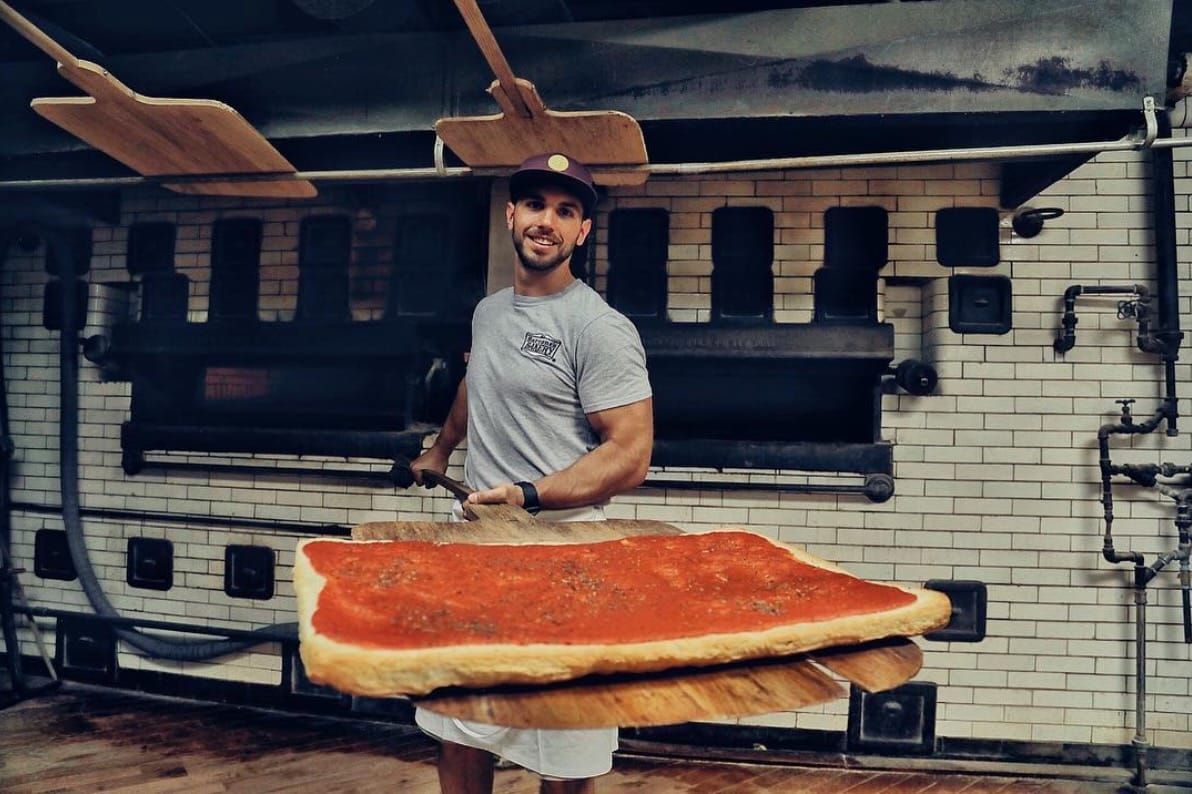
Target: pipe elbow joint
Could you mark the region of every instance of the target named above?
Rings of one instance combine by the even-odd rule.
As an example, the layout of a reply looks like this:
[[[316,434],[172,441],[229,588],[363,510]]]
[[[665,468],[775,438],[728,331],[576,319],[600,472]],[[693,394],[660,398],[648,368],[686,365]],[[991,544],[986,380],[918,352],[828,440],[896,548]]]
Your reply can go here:
[[[1069,333],[1066,329],[1063,334],[1055,339],[1053,346],[1054,350],[1059,353],[1065,353],[1073,349],[1076,341],[1074,333]]]

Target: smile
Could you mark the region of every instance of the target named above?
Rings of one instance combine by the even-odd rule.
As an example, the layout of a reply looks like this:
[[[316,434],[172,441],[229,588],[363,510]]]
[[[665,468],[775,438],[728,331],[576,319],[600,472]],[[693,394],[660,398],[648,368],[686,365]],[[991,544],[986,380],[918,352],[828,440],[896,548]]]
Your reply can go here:
[[[543,236],[527,235],[526,239],[539,246],[548,247],[554,246],[558,244],[557,240],[548,236]]]

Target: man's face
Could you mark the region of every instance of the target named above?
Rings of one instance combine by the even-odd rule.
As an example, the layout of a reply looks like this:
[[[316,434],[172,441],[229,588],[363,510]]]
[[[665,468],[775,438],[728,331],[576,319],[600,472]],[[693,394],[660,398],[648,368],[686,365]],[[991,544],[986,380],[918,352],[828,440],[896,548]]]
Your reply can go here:
[[[576,247],[584,242],[591,229],[591,220],[583,217],[582,201],[570,193],[550,186],[542,186],[532,190],[515,203],[507,203],[507,226],[511,231],[514,248],[523,265],[531,271],[548,272],[569,261]]]

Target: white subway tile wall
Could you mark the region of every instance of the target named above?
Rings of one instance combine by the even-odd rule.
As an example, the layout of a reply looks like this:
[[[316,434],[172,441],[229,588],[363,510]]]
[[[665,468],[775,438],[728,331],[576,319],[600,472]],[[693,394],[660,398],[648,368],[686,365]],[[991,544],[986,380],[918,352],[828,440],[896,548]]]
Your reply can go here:
[[[1133,613],[1130,569],[1103,561],[1096,437],[1098,426],[1116,417],[1116,399],[1134,398],[1136,414],[1148,417],[1162,397],[1163,371],[1156,357],[1136,349],[1136,323],[1118,317],[1116,296],[1081,298],[1076,348],[1062,355],[1052,350],[1068,285],[1154,283],[1144,155],[1120,153],[1099,156],[1029,202],[1066,211],[1031,240],[1017,236],[1001,212],[1001,264],[992,268],[946,268],[935,262],[934,211],[948,207],[997,207],[998,169],[970,163],[655,179],[640,187],[611,189],[592,256],[599,289],[607,282],[604,222],[612,208],[649,207],[669,210],[669,317],[677,322],[709,320],[712,212],[722,206],[765,206],[775,213],[775,322],[808,322],[812,316],[811,276],[824,259],[824,211],[833,206],[879,205],[889,211],[889,261],[880,298],[884,317],[896,327],[896,358],[926,358],[937,367],[941,381],[933,396],[885,395],[882,436],[895,443],[896,495],[881,505],[854,496],[707,490],[642,491],[616,499],[609,513],[616,517],[666,520],[690,530],[743,525],[838,562],[859,576],[910,584],[932,579],[975,579],[989,585],[988,637],[980,644],[924,643],[926,665],[918,678],[939,683],[938,736],[1129,744],[1133,728]],[[90,557],[114,606],[129,615],[249,629],[294,620],[291,564],[297,534],[90,518],[84,520]],[[103,381],[94,365],[83,364],[81,391],[81,493],[83,507],[343,525],[376,520],[422,520],[445,516],[450,498],[424,491],[335,484],[312,477],[190,473],[123,474],[118,431],[129,410],[129,384]],[[355,218],[354,318],[376,317],[379,291],[378,248],[386,245],[340,191],[329,189],[311,203],[274,205],[238,199],[201,199],[146,192],[126,194],[122,226],[95,228],[90,280],[124,282],[128,224],[164,220],[177,225],[176,268],[191,278],[189,319],[206,319],[211,226],[222,217],[254,217],[263,220],[261,319],[291,320],[297,299],[298,224],[305,216],[345,211]],[[15,456],[13,484],[16,502],[58,505],[58,337],[41,326],[44,251],[13,247],[2,273],[3,342]],[[1176,574],[1167,570],[1149,586],[1148,737],[1158,746],[1192,748],[1192,647],[1182,643]],[[949,329],[947,276],[964,272],[1011,276],[1014,295],[1013,330],[1004,335],[957,335]],[[1117,545],[1153,556],[1175,547],[1174,504],[1151,489],[1115,487]],[[256,683],[281,681],[280,652],[270,645],[203,664],[153,661],[121,648],[121,666]],[[32,603],[73,609],[87,606],[78,584],[33,576],[34,532],[62,526],[56,516],[16,511],[13,553]],[[224,548],[231,544],[271,546],[277,553],[276,595],[267,602],[228,598],[223,591]],[[132,537],[170,538],[175,548],[174,587],[166,593],[125,585],[125,547]],[[1168,438],[1161,432],[1114,443],[1114,461],[1188,463],[1189,434]],[[741,720],[755,725],[844,730],[848,703],[842,700],[814,708]],[[1184,150],[1176,150],[1179,277],[1187,285],[1191,178]],[[817,473],[734,470],[714,478],[763,483],[837,482]],[[270,456],[251,459],[265,465],[387,469],[376,462]],[[248,456],[177,455],[178,460],[234,462]],[[706,470],[672,469],[667,479],[707,479]],[[1192,391],[1189,363],[1177,367],[1181,392]]]

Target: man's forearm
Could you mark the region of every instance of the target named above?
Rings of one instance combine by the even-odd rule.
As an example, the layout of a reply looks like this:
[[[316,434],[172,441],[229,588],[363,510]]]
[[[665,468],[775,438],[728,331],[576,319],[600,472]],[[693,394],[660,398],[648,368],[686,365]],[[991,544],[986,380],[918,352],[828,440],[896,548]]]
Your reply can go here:
[[[648,398],[636,403],[588,414],[589,422],[601,440],[599,445],[566,468],[541,478],[534,483],[543,509],[560,509],[598,504],[641,483],[648,471],[653,445],[653,426],[652,399]],[[507,503],[523,506],[523,490],[514,483],[505,483],[474,493],[467,500],[474,503]]]
[[[431,445],[439,451],[448,455],[466,438],[468,410],[466,380],[460,383],[448,414],[433,445]]]
[[[630,490],[642,482],[648,471],[653,445],[653,423],[652,400],[647,399],[640,402],[588,415],[589,421],[601,439],[601,443],[570,466],[547,476],[535,483],[542,506],[548,508],[564,508],[598,504],[617,494]]]
[[[466,381],[461,381],[454,400],[447,416],[433,444],[415,460],[411,462],[410,467],[417,482],[422,483],[420,472],[423,468],[441,472],[445,471],[451,454],[463,440],[467,431],[467,400]]]
[[[547,509],[560,509],[598,504],[616,495],[633,489],[643,481],[647,473],[652,445],[648,443],[643,447],[638,443],[627,448],[617,441],[606,441],[579,459],[570,467],[542,478],[536,484],[542,506]]]

